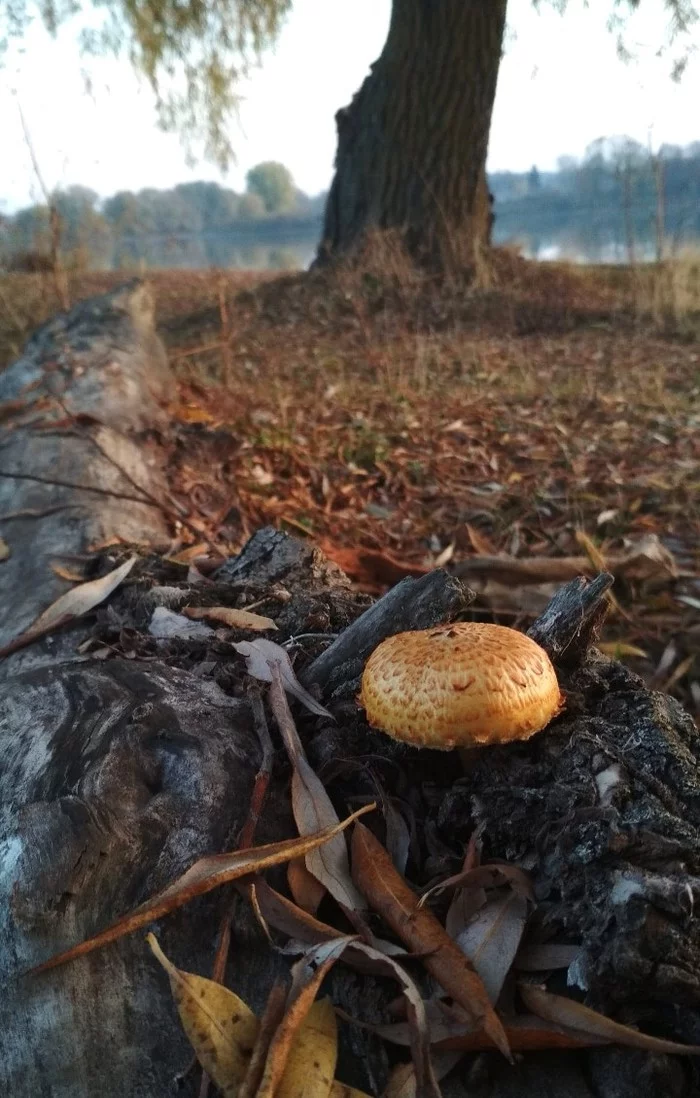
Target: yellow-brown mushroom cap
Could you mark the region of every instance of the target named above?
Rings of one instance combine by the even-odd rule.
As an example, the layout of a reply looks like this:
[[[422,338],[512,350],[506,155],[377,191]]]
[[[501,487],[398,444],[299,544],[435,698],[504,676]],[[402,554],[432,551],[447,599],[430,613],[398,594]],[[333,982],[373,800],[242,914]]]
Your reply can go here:
[[[526,635],[507,627],[480,623],[457,623],[426,630],[402,633],[387,638],[372,653],[363,672],[359,702],[364,707],[369,724],[395,738],[424,747],[444,749],[527,739],[545,727],[564,707],[555,671],[546,652]]]

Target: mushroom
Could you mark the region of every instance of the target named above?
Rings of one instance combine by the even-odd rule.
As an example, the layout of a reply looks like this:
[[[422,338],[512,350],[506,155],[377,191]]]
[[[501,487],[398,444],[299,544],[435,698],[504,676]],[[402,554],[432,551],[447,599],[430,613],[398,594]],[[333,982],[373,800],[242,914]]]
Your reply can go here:
[[[362,676],[359,703],[364,707],[369,724],[395,738],[418,746],[436,749],[469,748],[479,745],[526,740],[546,726],[562,710],[564,702],[553,666],[546,652],[529,637],[513,629],[492,624],[463,622],[420,631],[399,633],[384,640],[370,655]]]

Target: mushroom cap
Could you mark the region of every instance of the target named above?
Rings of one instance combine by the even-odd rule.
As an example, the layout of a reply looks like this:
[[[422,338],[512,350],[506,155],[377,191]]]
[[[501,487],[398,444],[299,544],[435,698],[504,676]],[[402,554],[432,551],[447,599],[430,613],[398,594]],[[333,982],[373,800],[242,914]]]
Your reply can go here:
[[[492,624],[464,622],[419,631],[399,633],[384,640],[371,654],[363,672],[359,702],[364,707],[369,724],[395,738],[415,745],[439,749],[526,740],[546,726],[564,707],[556,674],[547,653],[529,637],[513,629]]]

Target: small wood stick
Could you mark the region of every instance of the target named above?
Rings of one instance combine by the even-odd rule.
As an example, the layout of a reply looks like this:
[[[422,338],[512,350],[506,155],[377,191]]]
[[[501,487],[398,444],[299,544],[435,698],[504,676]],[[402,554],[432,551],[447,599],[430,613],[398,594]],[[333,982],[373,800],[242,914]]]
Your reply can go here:
[[[262,760],[256,776],[247,817],[239,837],[238,850],[244,849],[252,845],[255,832],[268,789],[272,771],[274,750],[268,727],[263,704],[259,694],[254,694],[251,699],[256,730],[262,750]],[[237,891],[234,891],[231,901],[220,924],[217,948],[212,973],[212,980],[223,984],[230,949],[232,920],[234,916]],[[209,1091],[209,1076],[205,1071],[202,1076],[199,1092],[199,1098],[207,1098]],[[247,890],[253,887],[248,883]]]
[[[246,1074],[238,1092],[238,1098],[254,1098],[261,1083],[271,1042],[284,1016],[287,1002],[287,988],[283,980],[277,980],[271,990],[260,1024]]]

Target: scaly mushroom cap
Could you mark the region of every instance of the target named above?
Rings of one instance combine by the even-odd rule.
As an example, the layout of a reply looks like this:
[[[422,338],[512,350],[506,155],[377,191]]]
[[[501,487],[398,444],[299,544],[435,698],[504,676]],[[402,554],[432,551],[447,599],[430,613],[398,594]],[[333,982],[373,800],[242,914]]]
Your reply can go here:
[[[563,709],[563,699],[553,667],[546,652],[527,636],[515,630],[493,624],[457,623],[432,629],[396,634],[386,639],[372,653],[363,672],[359,702],[364,707],[369,724],[402,741],[435,749],[446,749],[527,739],[542,729]]]

